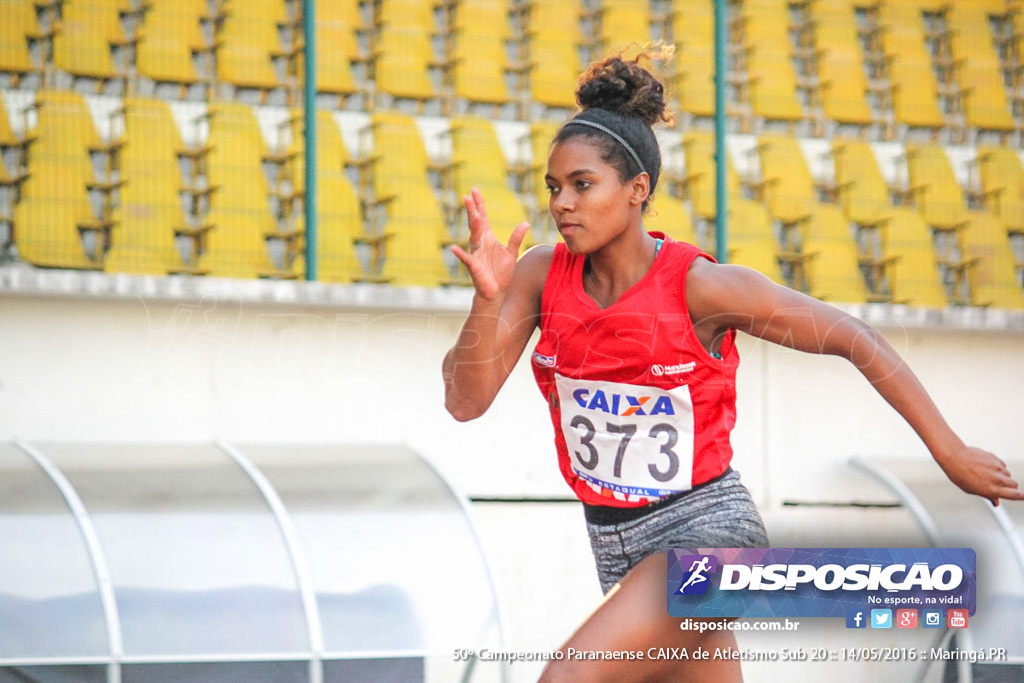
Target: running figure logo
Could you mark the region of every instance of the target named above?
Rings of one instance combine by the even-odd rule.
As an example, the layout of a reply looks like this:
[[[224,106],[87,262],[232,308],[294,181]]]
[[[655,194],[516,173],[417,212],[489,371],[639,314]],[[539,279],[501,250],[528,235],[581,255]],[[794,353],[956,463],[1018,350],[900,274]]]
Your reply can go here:
[[[711,582],[709,575],[717,570],[719,560],[713,555],[686,555],[679,558],[680,567],[687,567],[683,581],[676,594],[683,595],[700,595],[706,593]]]

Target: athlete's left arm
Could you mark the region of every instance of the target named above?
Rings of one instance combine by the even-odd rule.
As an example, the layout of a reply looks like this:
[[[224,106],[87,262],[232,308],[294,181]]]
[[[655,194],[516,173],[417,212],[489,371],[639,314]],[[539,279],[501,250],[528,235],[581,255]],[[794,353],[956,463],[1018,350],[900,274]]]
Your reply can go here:
[[[1000,498],[1024,501],[1024,495],[1002,460],[987,451],[965,445],[948,424],[914,373],[887,341],[872,327],[843,311],[791,289],[777,285],[761,274],[741,266],[715,264],[699,258],[687,274],[687,302],[699,336],[706,341],[735,329],[784,346],[807,352],[840,356],[852,362],[878,392],[915,430],[950,480],[965,491],[985,497],[997,506]]]

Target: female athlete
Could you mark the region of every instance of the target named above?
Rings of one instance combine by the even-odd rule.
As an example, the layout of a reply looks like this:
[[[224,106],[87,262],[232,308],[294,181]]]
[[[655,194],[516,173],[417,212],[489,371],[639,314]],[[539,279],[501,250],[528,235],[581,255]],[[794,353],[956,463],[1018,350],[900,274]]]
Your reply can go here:
[[[769,545],[761,519],[746,488],[732,469],[729,436],[735,417],[736,330],[807,352],[846,357],[918,433],[944,473],[963,490],[991,500],[1024,498],[1003,462],[991,453],[966,446],[948,425],[910,369],[876,331],[851,316],[739,266],[719,264],[693,246],[644,230],[642,216],[658,183],[661,159],[652,124],[669,120],[661,84],[640,62],[660,55],[649,48],[635,59],[615,57],[593,64],[581,78],[576,95],[582,110],[559,130],[550,149],[545,178],[550,191],[549,210],[565,243],[532,248],[517,258],[528,224],[518,225],[505,246],[494,236],[481,194],[475,190],[465,199],[470,231],[469,249],[451,248],[470,273],[475,290],[470,313],[443,365],[447,409],[459,421],[477,418],[488,408],[538,326],[542,332],[531,359],[536,379],[550,407],[561,472],[583,505],[605,600],[563,646],[583,650],[644,650],[650,647],[736,648],[735,638],[730,630],[683,631],[665,609],[666,550],[673,547],[761,547]],[[545,670],[541,681],[740,681],[740,662],[722,659],[706,661],[553,661]]]

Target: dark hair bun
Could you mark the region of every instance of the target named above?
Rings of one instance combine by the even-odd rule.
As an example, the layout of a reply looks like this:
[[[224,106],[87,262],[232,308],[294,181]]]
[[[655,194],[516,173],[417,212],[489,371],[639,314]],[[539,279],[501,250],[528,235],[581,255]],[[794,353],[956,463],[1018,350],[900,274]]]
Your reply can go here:
[[[639,62],[644,59],[665,59],[671,57],[672,46],[657,45],[643,47],[635,59],[624,59],[621,53],[594,63],[581,75],[576,93],[577,103],[584,109],[598,108],[612,111],[623,115],[639,117],[649,126],[661,120],[671,123],[672,119],[665,101],[663,84]]]

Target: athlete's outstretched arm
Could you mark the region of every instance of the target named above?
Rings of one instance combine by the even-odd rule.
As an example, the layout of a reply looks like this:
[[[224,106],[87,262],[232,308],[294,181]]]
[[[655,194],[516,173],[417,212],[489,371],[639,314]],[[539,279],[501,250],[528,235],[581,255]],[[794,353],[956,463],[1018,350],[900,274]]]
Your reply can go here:
[[[777,285],[755,271],[738,266],[718,265],[705,260],[697,260],[687,276],[687,301],[701,341],[714,339],[730,328],[801,351],[844,357],[854,364],[878,392],[914,429],[950,480],[965,491],[985,497],[997,506],[1000,498],[1024,501],[1024,493],[1010,474],[1004,462],[989,452],[965,445],[948,424],[911,369],[885,339],[869,325],[829,305],[788,288]]]
[[[475,291],[470,312],[455,344],[446,355],[443,364],[446,409],[457,419],[463,421],[477,418],[486,411],[525,348],[539,318],[541,293],[550,261],[550,249],[534,248],[519,258],[518,252],[529,226],[526,222],[516,227],[507,245],[502,245],[492,231],[482,196],[475,188],[465,200],[470,230],[469,252],[454,245],[451,250],[469,270]]]

